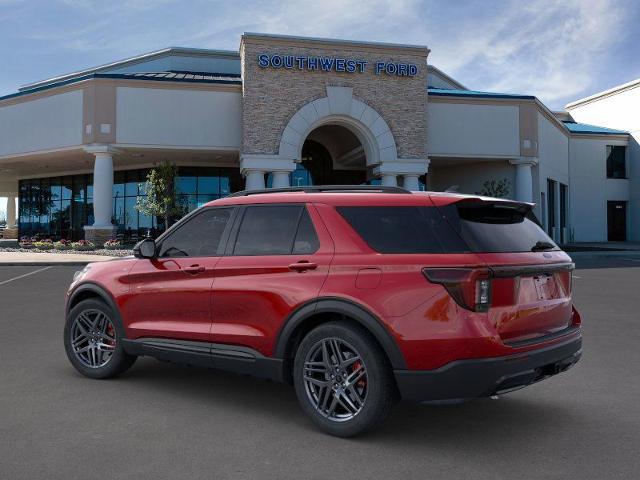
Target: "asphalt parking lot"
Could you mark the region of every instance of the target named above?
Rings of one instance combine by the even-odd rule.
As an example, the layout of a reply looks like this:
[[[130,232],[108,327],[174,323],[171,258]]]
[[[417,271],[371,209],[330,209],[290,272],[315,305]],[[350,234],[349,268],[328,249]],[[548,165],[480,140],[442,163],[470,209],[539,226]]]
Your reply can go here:
[[[497,400],[480,400],[460,405],[442,406],[399,405],[384,427],[361,438],[343,440],[320,434],[299,410],[292,387],[224,373],[166,364],[144,357],[126,374],[114,380],[98,381],[82,378],[68,363],[62,347],[63,295],[76,267],[0,266],[0,478],[5,479],[117,479],[240,478],[261,479],[392,478],[477,479],[528,478],[589,479],[639,478],[640,472],[640,257],[593,258],[581,256],[574,279],[574,297],[584,321],[584,352],[582,361],[571,371]]]

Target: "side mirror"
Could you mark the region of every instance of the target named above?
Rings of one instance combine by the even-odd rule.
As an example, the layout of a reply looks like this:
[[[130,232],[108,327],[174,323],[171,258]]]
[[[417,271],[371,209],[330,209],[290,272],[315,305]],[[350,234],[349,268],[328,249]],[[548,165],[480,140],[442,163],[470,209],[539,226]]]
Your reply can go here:
[[[133,255],[137,258],[145,258],[149,259],[151,258],[155,258],[156,254],[156,244],[154,239],[146,238],[136,244],[133,249]]]

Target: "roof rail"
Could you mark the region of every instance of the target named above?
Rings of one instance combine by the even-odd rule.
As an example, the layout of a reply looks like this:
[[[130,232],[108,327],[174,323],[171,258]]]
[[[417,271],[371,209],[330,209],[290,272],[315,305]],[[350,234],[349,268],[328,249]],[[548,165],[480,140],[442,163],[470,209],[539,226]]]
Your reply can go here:
[[[317,193],[324,192],[362,193],[369,192],[407,194],[411,194],[411,191],[405,189],[400,187],[388,186],[364,185],[325,185],[323,186],[308,186],[277,188],[272,188],[256,190],[247,190],[236,192],[231,194],[226,198],[233,197],[238,197],[259,194],[283,193],[290,192]]]

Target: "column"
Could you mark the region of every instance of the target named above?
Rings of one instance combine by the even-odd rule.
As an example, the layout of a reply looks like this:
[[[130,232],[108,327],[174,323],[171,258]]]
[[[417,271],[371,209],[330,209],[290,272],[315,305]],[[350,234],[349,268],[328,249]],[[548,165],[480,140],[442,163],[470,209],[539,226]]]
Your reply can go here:
[[[295,169],[295,162],[290,158],[285,158],[278,155],[268,154],[241,154],[240,163],[240,173],[246,177],[245,190],[260,190],[265,189],[265,172],[269,172],[273,173],[272,182],[272,188],[281,188],[288,187],[290,182],[289,177],[289,173]]]
[[[403,188],[412,191],[419,191],[419,180],[420,176],[428,172],[430,162],[429,159],[396,159],[384,161],[373,169],[373,174],[380,177],[384,186],[398,186],[397,176],[401,176]]]
[[[107,145],[93,145],[85,148],[85,151],[94,155],[93,188],[93,199],[94,221],[93,225],[88,225],[84,227],[85,235],[85,239],[94,243],[100,246],[106,241],[114,237],[115,233],[115,228],[112,224],[113,208],[113,157],[115,150],[111,147]]]
[[[537,159],[531,158],[520,158],[522,159],[511,160],[510,163],[516,166],[515,190],[514,195],[516,200],[524,202],[533,202],[533,185],[532,166],[537,164]]]
[[[403,177],[403,188],[412,191],[420,191],[419,180],[419,175],[415,174],[405,174]]]
[[[93,227],[112,227],[113,205],[113,159],[111,153],[96,153],[94,164],[93,198],[94,220]]]
[[[7,226],[6,224],[7,229],[12,229],[16,228],[16,196],[7,196],[7,219],[6,217]]]
[[[397,175],[395,174],[383,173],[385,174],[381,174],[381,182],[382,186],[393,186],[393,187],[397,186]]]
[[[260,190],[265,189],[265,178],[264,180],[265,171],[261,170],[246,170],[245,173],[246,182],[245,187],[246,190]]]
[[[272,182],[272,188],[283,188],[290,187],[289,171],[273,171],[272,173],[273,177]]]

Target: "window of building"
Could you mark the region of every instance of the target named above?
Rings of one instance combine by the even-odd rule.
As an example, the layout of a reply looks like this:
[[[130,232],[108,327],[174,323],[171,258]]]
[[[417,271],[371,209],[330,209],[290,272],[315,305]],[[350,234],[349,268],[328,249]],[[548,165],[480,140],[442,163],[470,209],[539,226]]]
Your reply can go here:
[[[567,224],[568,200],[568,186],[561,183],[560,186],[560,226],[562,229],[566,228]]]
[[[207,208],[191,217],[164,238],[160,246],[160,257],[206,257],[219,255],[220,243],[234,208]]]
[[[547,231],[549,235],[553,235],[553,229],[557,226],[556,222],[557,222],[555,211],[556,207],[556,198],[555,187],[557,182],[551,179],[547,179]]]
[[[40,236],[55,239],[79,239],[84,237],[83,227],[94,223],[93,208],[93,175],[74,175],[70,176],[38,179],[21,180],[19,190],[19,231],[21,236]],[[133,243],[146,236],[154,237],[160,234],[163,228],[163,222],[154,217],[144,215],[136,209],[137,198],[146,195],[145,180],[149,170],[114,171],[113,200],[113,223],[116,227],[116,234],[118,239],[128,243]],[[242,179],[237,168],[224,168],[180,167],[175,181],[178,194],[178,203],[186,214],[207,202],[227,195],[242,188]]]
[[[288,255],[294,253],[313,253],[318,247],[318,241],[310,219],[301,223],[301,219],[308,215],[305,208],[299,205],[271,205],[267,206],[252,206],[246,208],[237,236],[233,254],[238,256],[269,255]]]
[[[622,179],[626,178],[626,146],[606,146],[607,159],[606,163],[607,173],[607,178],[616,179]]]

